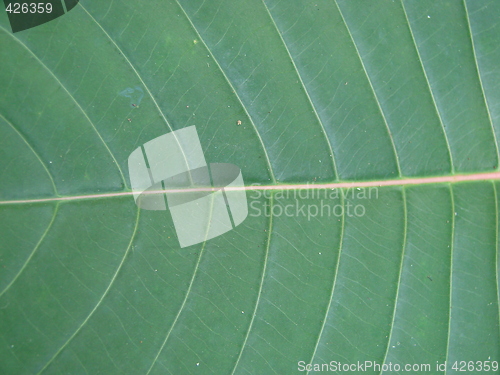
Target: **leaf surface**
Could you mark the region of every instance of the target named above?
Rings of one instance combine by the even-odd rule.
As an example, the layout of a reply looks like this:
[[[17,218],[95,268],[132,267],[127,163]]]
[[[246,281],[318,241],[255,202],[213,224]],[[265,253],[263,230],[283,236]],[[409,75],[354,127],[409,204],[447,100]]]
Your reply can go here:
[[[12,35],[6,14],[0,15],[0,240],[0,374],[303,374],[300,364],[358,363],[430,364],[430,373],[445,373],[435,364],[448,362],[447,374],[455,361],[500,361],[498,270],[498,181],[422,183],[428,178],[498,171],[500,124],[500,3],[493,1],[368,0],[288,1],[167,0],[94,2],[82,0],[69,14],[41,26]],[[127,163],[130,153],[154,137],[195,124],[208,162],[238,164],[247,185],[282,186],[279,190],[248,190],[249,216],[238,228],[202,244],[180,249],[171,217],[166,211],[138,211],[131,194]],[[373,181],[373,188],[322,188],[313,184]],[[421,184],[377,187],[377,181],[422,177]],[[368,373],[383,373],[385,369],[369,368]]]

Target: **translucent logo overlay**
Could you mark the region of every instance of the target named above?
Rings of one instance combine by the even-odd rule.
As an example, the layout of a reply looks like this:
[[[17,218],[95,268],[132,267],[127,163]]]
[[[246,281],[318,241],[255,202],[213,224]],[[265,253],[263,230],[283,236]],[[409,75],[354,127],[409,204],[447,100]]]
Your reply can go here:
[[[158,137],[146,143],[132,152],[128,160],[130,179],[135,202],[139,208],[147,210],[170,210],[181,249],[224,234],[243,222],[248,214],[247,200],[241,170],[233,164],[219,163],[207,165],[195,126],[190,126]]]

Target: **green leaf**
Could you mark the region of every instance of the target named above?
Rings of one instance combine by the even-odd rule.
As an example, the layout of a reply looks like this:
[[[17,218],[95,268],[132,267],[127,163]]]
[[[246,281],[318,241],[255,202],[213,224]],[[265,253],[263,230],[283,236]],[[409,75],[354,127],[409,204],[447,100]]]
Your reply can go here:
[[[404,373],[404,366],[429,364],[430,370],[420,367],[414,373],[456,373],[455,362],[466,361],[466,373],[484,373],[485,361],[500,361],[498,257],[498,141],[500,134],[500,3],[493,0],[330,0],[326,1],[226,0],[81,1],[71,12],[39,27],[13,34],[3,11],[0,17],[0,374],[296,374],[308,364],[318,364],[326,374],[328,365],[376,363],[366,373]],[[138,210],[131,193],[127,162],[130,153],[154,137],[195,124],[208,162],[232,163],[240,167],[246,184],[262,186],[248,191],[249,216],[239,227],[202,244],[180,249],[171,217],[167,212]],[[384,363],[402,368],[379,368]]]

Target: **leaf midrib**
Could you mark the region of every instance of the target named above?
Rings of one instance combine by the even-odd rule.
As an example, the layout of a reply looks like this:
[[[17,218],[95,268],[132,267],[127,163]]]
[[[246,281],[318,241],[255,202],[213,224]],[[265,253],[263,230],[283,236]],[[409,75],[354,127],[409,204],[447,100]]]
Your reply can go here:
[[[243,189],[247,191],[266,190],[271,191],[336,189],[343,189],[375,187],[406,186],[451,183],[449,184],[476,181],[493,181],[500,180],[500,172],[482,172],[473,174],[462,174],[439,176],[386,180],[364,181],[344,181],[320,184],[288,184],[256,185],[246,186],[242,188],[236,188],[236,190]],[[96,194],[80,195],[60,195],[53,197],[34,198],[21,200],[10,200],[0,201],[0,205],[27,204],[44,203],[83,200],[111,198],[115,198],[127,196],[133,196],[134,192],[131,190],[117,191]],[[154,194],[163,192],[168,194],[169,190],[159,190],[149,193]],[[231,186],[225,189],[231,191]]]

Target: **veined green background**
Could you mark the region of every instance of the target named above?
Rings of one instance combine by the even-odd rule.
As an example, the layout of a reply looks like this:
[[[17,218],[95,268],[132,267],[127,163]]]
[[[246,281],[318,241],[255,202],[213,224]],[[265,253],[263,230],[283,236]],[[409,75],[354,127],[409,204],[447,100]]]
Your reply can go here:
[[[180,250],[168,212],[139,211],[131,196],[105,196],[130,190],[126,159],[135,148],[166,132],[196,124],[207,161],[238,164],[246,182],[265,185],[396,179],[498,171],[500,124],[500,2],[495,0],[313,0],[199,0],[97,1],[83,0],[69,14],[41,26],[13,35],[3,10],[0,19],[0,374],[297,374],[299,361],[310,363],[372,361],[401,364],[430,363],[436,375],[435,363],[449,361],[448,374],[454,361],[500,360],[498,269],[498,183],[493,181],[380,188],[376,199],[347,198],[335,204],[363,204],[365,216],[321,217],[251,216],[235,230],[202,244]],[[249,203],[278,205],[295,204],[294,198],[253,197],[249,191]],[[31,199],[60,197],[75,199],[33,203]],[[320,204],[320,198],[310,197],[300,204]],[[101,198],[77,200],[78,196],[104,194]],[[119,94],[128,89],[136,90],[130,98]]]

